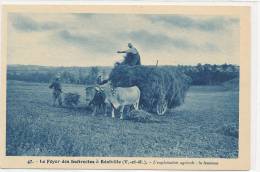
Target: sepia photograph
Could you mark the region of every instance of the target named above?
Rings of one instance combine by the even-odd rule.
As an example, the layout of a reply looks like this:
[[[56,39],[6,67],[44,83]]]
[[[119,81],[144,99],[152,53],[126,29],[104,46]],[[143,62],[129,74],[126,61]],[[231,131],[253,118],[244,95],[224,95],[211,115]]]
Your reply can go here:
[[[241,56],[241,17],[238,13],[224,14],[177,13],[141,12],[120,12],[70,11],[58,13],[54,11],[11,11],[6,14],[6,106],[5,157],[107,157],[174,158],[210,158],[235,160],[240,158],[241,91],[245,90],[241,85],[241,75],[248,76],[246,72],[241,72],[241,58],[249,62],[249,57]],[[249,119],[249,114],[244,114],[245,122]]]

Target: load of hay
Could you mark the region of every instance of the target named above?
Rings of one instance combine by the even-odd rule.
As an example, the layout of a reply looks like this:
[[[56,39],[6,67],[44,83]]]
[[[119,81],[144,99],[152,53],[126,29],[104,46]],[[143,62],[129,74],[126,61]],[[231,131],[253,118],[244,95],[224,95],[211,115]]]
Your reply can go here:
[[[153,111],[152,107],[156,107],[156,105],[162,101],[167,101],[167,108],[173,108],[181,105],[184,101],[185,96],[190,84],[191,79],[183,73],[179,71],[176,67],[166,66],[156,67],[158,66],[136,66],[118,65],[112,70],[109,77],[114,87],[123,87],[138,86],[141,92],[140,104],[139,105],[141,108],[149,111]]]

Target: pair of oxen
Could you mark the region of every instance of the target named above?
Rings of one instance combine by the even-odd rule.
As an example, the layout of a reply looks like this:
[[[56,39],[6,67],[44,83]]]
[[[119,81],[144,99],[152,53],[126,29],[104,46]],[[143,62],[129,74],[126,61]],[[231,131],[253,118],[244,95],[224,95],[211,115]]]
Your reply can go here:
[[[129,105],[133,106],[135,110],[138,110],[139,103],[141,92],[140,94],[140,90],[137,86],[127,87],[113,87],[110,81],[107,82],[101,85],[97,85],[91,86],[86,87],[86,94],[88,98],[89,96],[88,93],[90,93],[89,90],[95,90],[94,95],[89,97],[92,97],[93,97],[89,103],[89,105],[93,107],[93,111],[92,116],[96,115],[98,107],[99,108],[103,108],[104,110],[105,116],[107,116],[107,109],[110,105],[112,107],[112,111],[111,114],[112,118],[115,118],[115,110],[119,110],[120,114],[120,119],[124,119],[124,115],[123,114],[125,106]]]

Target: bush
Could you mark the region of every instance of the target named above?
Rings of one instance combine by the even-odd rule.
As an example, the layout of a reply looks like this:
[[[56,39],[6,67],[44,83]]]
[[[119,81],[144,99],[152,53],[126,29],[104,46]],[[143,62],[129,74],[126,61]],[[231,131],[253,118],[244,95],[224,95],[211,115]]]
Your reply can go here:
[[[228,90],[237,90],[238,92],[239,88],[239,78],[238,77],[233,79],[232,79],[223,83],[222,82],[222,86]]]
[[[180,71],[179,72],[177,68],[164,66],[160,67],[150,66],[133,66],[119,65],[114,68],[111,72],[109,77],[114,87],[123,87],[138,86],[141,92],[140,104],[139,105],[141,108],[150,111],[154,110],[151,108],[156,106],[159,102],[159,101],[164,100],[167,102],[168,108],[173,108],[182,104],[184,101],[185,96],[191,82],[190,78]]]
[[[80,96],[78,93],[65,93],[64,98],[64,102],[66,106],[73,107],[77,105],[78,105]]]
[[[182,66],[180,67],[183,72],[192,78],[192,85],[218,85],[222,83],[230,80],[234,78],[239,77],[239,66],[228,64],[217,65],[205,64],[203,65],[199,63],[197,66]]]

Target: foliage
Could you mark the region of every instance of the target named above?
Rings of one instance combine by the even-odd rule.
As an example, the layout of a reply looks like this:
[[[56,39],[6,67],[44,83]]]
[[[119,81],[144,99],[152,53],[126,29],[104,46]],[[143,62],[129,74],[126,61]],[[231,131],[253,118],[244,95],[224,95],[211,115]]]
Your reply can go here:
[[[115,87],[121,87],[138,86],[141,92],[140,105],[143,109],[151,111],[150,107],[156,107],[157,103],[161,100],[166,100],[169,108],[173,108],[182,104],[184,100],[186,93],[189,87],[190,80],[188,76],[173,67],[166,67],[144,66],[135,66],[119,65],[114,68],[111,73],[109,77]]]
[[[20,65],[10,65],[12,66],[8,66],[7,77],[8,80],[13,80],[24,81],[33,82],[48,83],[52,81],[57,75],[60,76],[60,79],[62,83],[80,84],[94,84],[96,81],[97,76],[102,75],[107,76],[111,69],[108,67],[48,67]]]
[[[199,63],[197,66],[179,66],[179,69],[183,71],[186,74],[191,77],[192,81],[192,85],[217,85],[230,80],[234,78],[238,78],[239,76],[239,67],[237,66],[228,64],[216,65],[207,64],[203,65]]]
[[[85,80],[85,84],[92,84],[96,83],[97,78],[99,74],[99,70],[98,67],[92,67],[88,75]]]

